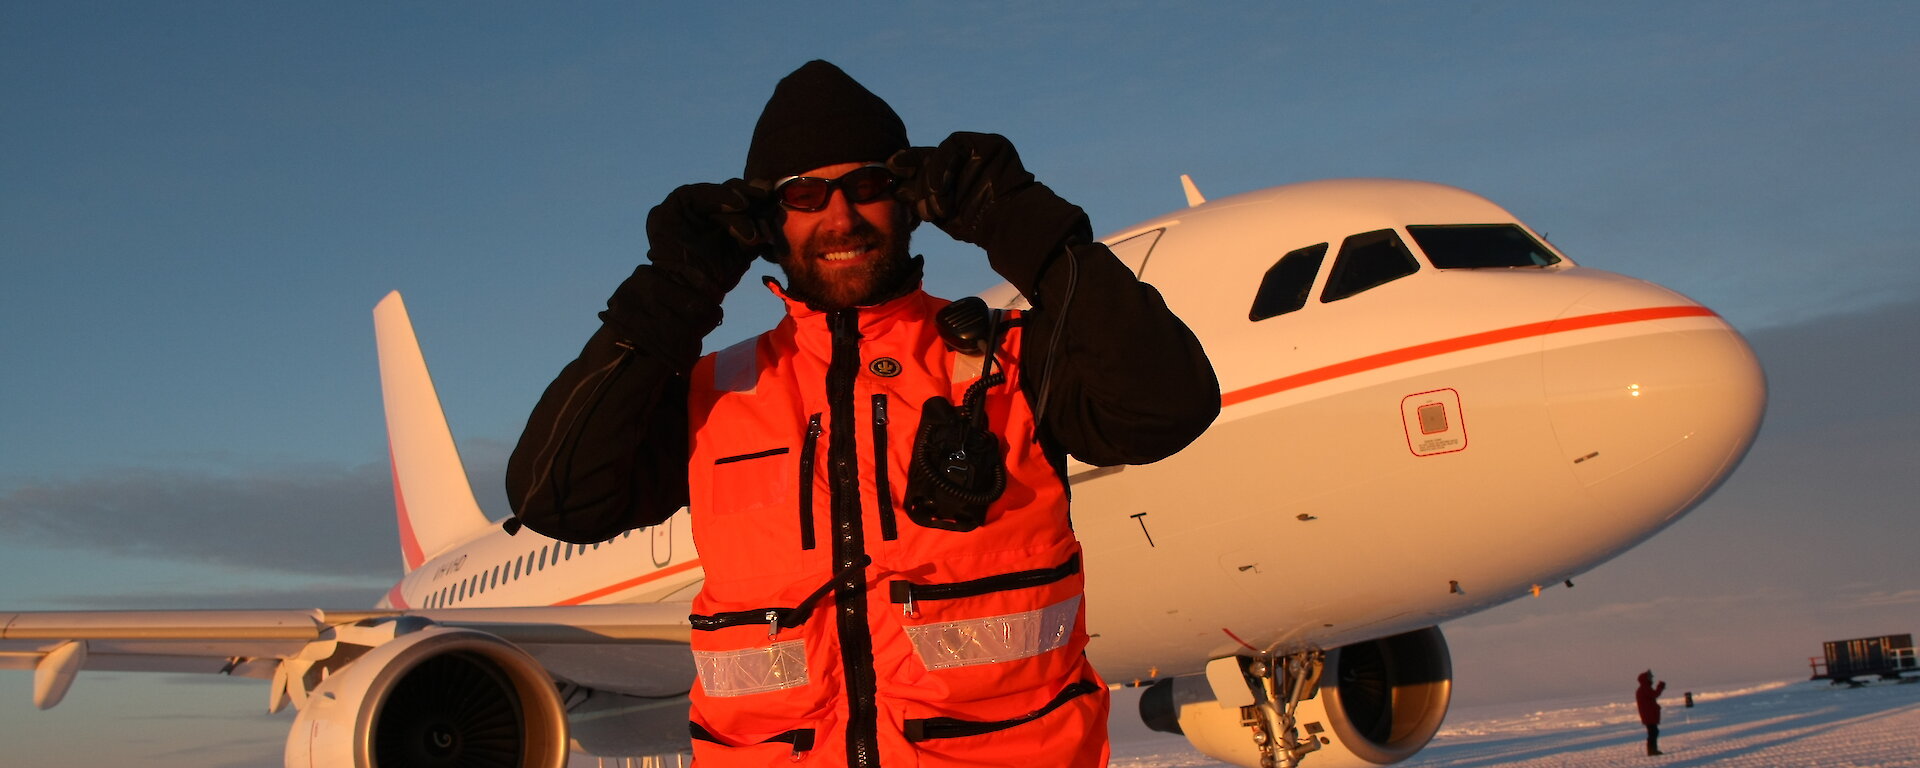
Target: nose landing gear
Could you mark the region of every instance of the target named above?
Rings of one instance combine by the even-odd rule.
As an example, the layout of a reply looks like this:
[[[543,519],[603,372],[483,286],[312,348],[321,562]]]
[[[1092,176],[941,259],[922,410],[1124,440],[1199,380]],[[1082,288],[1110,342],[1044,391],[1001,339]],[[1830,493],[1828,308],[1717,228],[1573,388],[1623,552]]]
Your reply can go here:
[[[1208,676],[1217,694],[1230,689],[1231,681],[1219,678],[1236,675],[1248,693],[1241,701],[1241,719],[1260,755],[1261,768],[1296,768],[1306,755],[1319,749],[1327,741],[1320,734],[1322,727],[1318,722],[1308,724],[1304,735],[1295,718],[1300,701],[1312,698],[1317,691],[1326,656],[1318,650],[1290,654],[1218,659],[1208,667]]]

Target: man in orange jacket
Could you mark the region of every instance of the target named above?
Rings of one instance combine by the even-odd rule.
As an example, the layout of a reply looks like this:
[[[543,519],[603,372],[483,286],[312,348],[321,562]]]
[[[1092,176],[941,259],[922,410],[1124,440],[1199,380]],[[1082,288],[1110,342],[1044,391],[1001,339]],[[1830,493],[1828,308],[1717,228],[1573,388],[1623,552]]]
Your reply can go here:
[[[1218,383],[1198,342],[1158,296],[1092,237],[1086,214],[1034,180],[1004,137],[957,132],[935,147],[913,147],[892,108],[830,63],[813,61],[781,80],[756,126],[742,179],[679,187],[648,215],[649,259],[613,293],[596,334],[542,396],[511,459],[506,483],[516,515],[530,529],[568,541],[599,541],[689,508],[705,578],[693,607],[692,737],[700,765],[1104,765],[1107,688],[1087,662],[1081,552],[1067,516],[1066,456],[1097,465],[1152,462],[1176,452],[1202,433],[1220,409]],[[1031,302],[1027,312],[990,311],[979,301],[946,302],[920,289],[921,261],[908,251],[909,233],[923,221],[985,250],[990,265]],[[769,284],[787,316],[767,333],[701,357],[701,341],[720,321],[720,303],[757,256],[778,262],[787,282]]]

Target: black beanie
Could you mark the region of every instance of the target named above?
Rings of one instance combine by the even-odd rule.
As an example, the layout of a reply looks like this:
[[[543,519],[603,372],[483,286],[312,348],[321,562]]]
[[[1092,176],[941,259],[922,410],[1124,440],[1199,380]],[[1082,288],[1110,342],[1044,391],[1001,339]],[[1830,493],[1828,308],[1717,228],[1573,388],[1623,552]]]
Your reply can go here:
[[[755,126],[743,176],[748,180],[774,181],[828,165],[849,162],[884,162],[895,152],[909,146],[905,126],[892,108],[833,64],[814,59],[780,80]]]

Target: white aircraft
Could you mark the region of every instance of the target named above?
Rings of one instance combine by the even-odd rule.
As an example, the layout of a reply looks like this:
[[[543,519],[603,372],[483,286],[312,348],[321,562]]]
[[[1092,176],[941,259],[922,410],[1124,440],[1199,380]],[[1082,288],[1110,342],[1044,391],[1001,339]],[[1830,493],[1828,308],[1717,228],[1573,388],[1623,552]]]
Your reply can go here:
[[[1745,341],[1714,312],[1657,285],[1577,265],[1498,206],[1462,189],[1405,180],[1334,180],[1289,185],[1206,202],[1188,181],[1189,207],[1106,238],[1117,254],[1161,292],[1204,342],[1223,385],[1225,409],[1211,429],[1183,453],[1148,467],[1070,467],[1076,528],[1084,544],[1092,662],[1110,681],[1151,682],[1139,708],[1150,727],[1184,734],[1203,753],[1239,766],[1392,764],[1418,752],[1438,730],[1447,708],[1452,670],[1438,624],[1559,584],[1652,536],[1698,503],[1730,474],[1753,440],[1765,405],[1763,374]],[[674,754],[686,750],[685,694],[693,683],[686,614],[703,575],[683,516],[588,547],[506,530],[477,508],[399,295],[391,293],[375,310],[405,574],[375,610],[0,613],[0,668],[33,669],[35,704],[53,707],[81,669],[196,671],[269,679],[269,710],[298,707],[285,754],[287,766],[501,765],[554,768],[582,755]],[[1020,295],[1004,285],[984,295],[995,306],[1020,306]]]

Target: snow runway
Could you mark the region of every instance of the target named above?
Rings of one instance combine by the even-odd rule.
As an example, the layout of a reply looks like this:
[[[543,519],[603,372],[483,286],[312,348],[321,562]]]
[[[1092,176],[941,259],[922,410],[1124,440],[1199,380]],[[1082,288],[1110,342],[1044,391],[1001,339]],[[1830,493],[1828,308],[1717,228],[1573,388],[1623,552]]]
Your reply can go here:
[[[1454,709],[1434,741],[1415,758],[1399,765],[1409,768],[1595,768],[1625,765],[1769,768],[1776,766],[1821,766],[1825,768],[1920,768],[1920,684],[1881,684],[1856,689],[1834,688],[1823,682],[1777,682],[1695,692],[1695,708],[1683,708],[1681,696],[1662,697],[1661,757],[1643,755],[1645,732],[1635,713],[1630,683],[1617,696]],[[1113,765],[1117,768],[1212,768],[1223,765],[1196,753],[1179,737],[1149,732],[1137,725],[1135,691],[1120,691],[1115,696]],[[1310,756],[1302,766],[1313,768]]]

